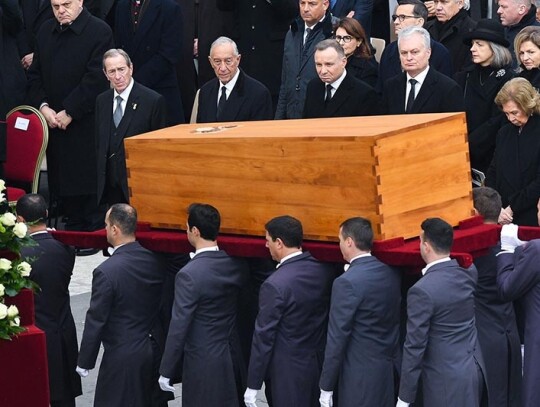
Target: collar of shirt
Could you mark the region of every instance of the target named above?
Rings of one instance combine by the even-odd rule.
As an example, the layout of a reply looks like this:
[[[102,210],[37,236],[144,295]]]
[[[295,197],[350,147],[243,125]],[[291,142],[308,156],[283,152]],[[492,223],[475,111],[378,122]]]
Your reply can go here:
[[[113,104],[113,114],[115,110],[117,103],[116,97],[121,95],[122,99],[122,110],[125,114],[127,101],[134,85],[134,80],[132,77],[129,84],[123,92],[119,93],[115,90],[114,89]]]
[[[218,102],[219,104],[219,99],[221,95],[221,87],[225,85],[227,100],[228,100],[233,89],[238,79],[240,73],[240,69],[238,68],[236,73],[230,81],[226,84],[219,82],[218,97]]]
[[[219,247],[216,245],[217,246],[206,247],[199,249],[198,249],[194,252],[192,252],[188,255],[190,255],[190,258],[194,258],[197,255],[204,252],[217,251],[219,251]]]
[[[28,235],[30,236],[34,236],[40,234],[48,234],[48,231],[46,230],[42,230],[34,232],[30,234]]]
[[[280,267],[285,261],[302,254],[302,251],[300,250],[295,252],[294,252],[282,258],[280,262],[276,265],[276,269]]]
[[[331,94],[332,92],[332,98],[335,94],[335,93],[345,78],[345,77],[347,74],[347,72],[345,68],[344,71],[340,77],[338,79],[331,83],[328,84],[332,86]]]
[[[426,273],[429,269],[430,268],[435,265],[441,263],[452,260],[449,258],[451,257],[446,257],[439,259],[432,262],[426,265],[422,270],[422,275],[425,275]]]
[[[413,78],[408,73],[406,74],[407,80],[407,85],[406,94],[407,96],[409,92],[411,87],[409,80],[414,78],[417,82],[415,85],[415,98],[418,94],[420,89],[424,82],[429,70],[429,65],[428,65],[425,70],[421,72]]]
[[[110,256],[112,256],[118,248],[119,248],[125,245],[126,243],[113,247],[108,247],[107,250]]]
[[[370,251],[369,253],[364,253],[356,256],[352,258],[349,262],[344,265],[344,271],[348,271],[352,262],[360,258],[365,257],[371,256],[371,255]]]

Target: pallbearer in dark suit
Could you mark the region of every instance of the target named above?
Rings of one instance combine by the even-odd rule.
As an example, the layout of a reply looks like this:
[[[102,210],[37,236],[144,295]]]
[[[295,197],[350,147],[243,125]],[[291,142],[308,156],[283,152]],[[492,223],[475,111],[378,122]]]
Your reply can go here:
[[[220,214],[213,206],[202,204],[193,204],[188,208],[187,234],[190,244],[196,249],[191,261],[178,272],[175,281],[175,298],[167,340],[160,370],[159,383],[163,391],[175,391],[170,379],[178,377],[182,374],[182,406],[187,407],[215,406],[230,407],[238,407],[239,403],[235,380],[235,373],[231,341],[235,331],[238,296],[243,281],[243,263],[230,257],[218,248],[216,241],[220,225]]]
[[[209,61],[215,73],[216,77],[205,84],[200,91],[197,119],[197,123],[222,122],[231,121],[271,120],[273,118],[272,101],[269,90],[260,82],[252,78],[239,69],[239,65],[241,57],[235,42],[226,37],[220,37],[213,42],[210,50]]]
[[[162,348],[161,340],[163,329],[159,323],[159,317],[165,266],[157,255],[142,247],[135,239],[137,216],[136,210],[127,204],[115,204],[108,211],[105,220],[108,242],[113,246],[112,255],[93,271],[91,302],[86,315],[84,331],[79,354],[77,372],[83,377],[88,376],[88,370],[94,368],[101,343],[104,350],[97,381],[94,402],[94,407],[167,407],[167,399],[174,398],[168,393],[162,392],[157,384],[159,364],[161,360]]]
[[[422,380],[423,406],[470,407],[479,406],[483,386],[482,359],[477,339],[474,298],[477,275],[475,268],[465,269],[460,267],[456,261],[450,259],[449,255],[453,241],[453,230],[449,224],[438,218],[429,218],[422,223],[420,237],[420,253],[427,265],[422,271],[423,277],[409,289],[407,299],[407,333],[403,351],[399,397],[396,407],[405,407],[417,401],[419,381]]]
[[[333,39],[329,39],[319,42],[315,47],[314,59],[318,77],[310,81],[307,88],[303,118],[363,116],[379,114],[379,100],[375,90],[364,82],[353,77],[346,69],[347,60],[343,48]]]
[[[320,381],[321,394],[320,403],[322,407],[332,407],[333,390],[338,390],[340,407],[390,407],[395,405],[394,379],[397,375],[399,348],[399,330],[401,295],[401,277],[399,271],[383,264],[370,254],[373,238],[373,233],[370,221],[359,217],[349,219],[342,223],[339,234],[340,248],[344,258],[350,265],[346,265],[346,272],[334,281],[332,293],[325,358]]]
[[[134,68],[130,58],[126,52],[120,49],[110,49],[103,56],[103,71],[113,87],[98,96],[96,103],[97,177],[97,194],[98,202],[111,205],[115,203],[128,203],[129,199],[125,161],[124,139],[133,136],[147,132],[160,129],[166,126],[166,107],[164,98],[154,91],[134,81],[132,77]]]
[[[69,285],[73,270],[75,259],[75,254],[74,250],[53,238],[47,231],[46,222],[47,216],[47,205],[42,195],[28,194],[19,199],[16,209],[18,220],[27,224],[28,232],[37,245],[24,247],[21,252],[22,257],[36,258],[32,265],[30,278],[38,284],[40,288],[35,294],[35,306],[36,326],[45,331],[47,346],[48,369],[51,407],[75,407],[75,398],[82,394],[80,378],[75,371],[77,363],[78,347],[76,329],[70,305]]]
[[[259,312],[256,320],[249,366],[247,388],[244,398],[247,407],[256,407],[256,395],[264,380],[270,404],[276,407],[311,407],[318,406],[319,391],[318,383],[321,370],[326,336],[327,320],[332,282],[335,276],[331,268],[313,258],[309,252],[302,252],[301,247],[303,235],[302,224],[296,219],[289,216],[280,216],[269,221],[266,225],[266,244],[273,259],[279,262],[277,270],[262,284],[259,295]]]
[[[386,114],[423,113],[433,113],[456,112],[464,110],[463,93],[456,82],[444,75],[436,71],[429,66],[429,60],[431,53],[431,42],[429,33],[421,27],[411,26],[400,30],[398,40],[398,46],[402,67],[404,72],[393,77],[384,84],[383,91],[383,108]]]

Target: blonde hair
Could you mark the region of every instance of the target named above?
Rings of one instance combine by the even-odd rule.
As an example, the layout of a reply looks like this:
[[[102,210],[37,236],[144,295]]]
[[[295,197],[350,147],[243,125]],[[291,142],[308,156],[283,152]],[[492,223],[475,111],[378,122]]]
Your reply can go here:
[[[540,49],[540,26],[527,26],[520,31],[516,36],[514,42],[514,51],[516,56],[516,60],[520,61],[519,53],[521,46],[524,42],[531,41],[534,45]]]
[[[518,77],[505,83],[495,98],[495,102],[502,110],[502,105],[512,100],[527,116],[534,114],[540,114],[540,95],[530,82],[524,78]]]

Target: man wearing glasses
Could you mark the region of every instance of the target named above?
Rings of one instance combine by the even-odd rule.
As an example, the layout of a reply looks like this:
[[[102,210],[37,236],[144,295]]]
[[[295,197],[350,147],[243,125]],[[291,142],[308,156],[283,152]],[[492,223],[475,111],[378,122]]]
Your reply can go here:
[[[428,10],[425,5],[421,0],[400,0],[395,10],[395,14],[392,16],[396,37],[402,29],[412,26],[416,26],[423,27],[428,18]],[[392,77],[402,72],[402,68],[400,62],[397,41],[394,41],[385,48],[381,56],[377,86],[377,92],[382,93],[383,84]],[[438,42],[431,39],[431,55],[429,59],[430,66],[439,72],[451,78],[454,74],[451,56],[447,48]]]
[[[470,31],[476,26],[476,22],[470,18],[467,12],[464,8],[465,0],[434,0],[436,18],[426,24],[426,28],[432,37],[432,38],[441,43],[449,50],[451,55],[455,72],[461,71],[468,65],[472,63],[469,48],[463,41],[463,36]]]
[[[273,107],[270,92],[262,83],[249,76],[239,69],[239,65],[241,57],[235,42],[228,37],[218,37],[211,46],[209,60],[211,65],[214,70],[216,77],[205,84],[200,91],[197,115],[197,123],[203,123],[237,121],[268,120],[273,119]]]
[[[123,139],[140,134],[160,129],[166,127],[167,113],[165,99],[158,93],[134,81],[132,77],[134,68],[129,55],[121,49],[110,49],[103,55],[103,72],[111,84],[111,88],[98,96],[96,102],[96,120],[97,160],[97,194],[98,202],[109,205],[117,203],[128,203],[129,199]]]

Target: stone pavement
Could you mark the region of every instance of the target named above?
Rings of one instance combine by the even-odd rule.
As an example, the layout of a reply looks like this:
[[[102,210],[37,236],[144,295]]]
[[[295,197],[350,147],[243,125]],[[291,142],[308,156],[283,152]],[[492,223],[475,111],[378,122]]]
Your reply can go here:
[[[99,265],[106,258],[100,253],[91,256],[81,257],[77,257],[73,274],[70,285],[71,303],[72,311],[76,325],[79,344],[83,333],[85,316],[89,305],[91,288],[92,273],[95,267]],[[97,373],[101,359],[102,349],[99,354],[95,369],[92,370],[87,377],[82,379],[83,394],[76,399],[76,403],[77,407],[93,407],[93,403]],[[169,407],[181,407],[181,385],[176,384],[175,400],[169,401]],[[258,406],[263,407],[268,406],[264,397],[264,392],[260,391],[259,394]],[[218,406],[206,406],[209,407],[220,407]]]

